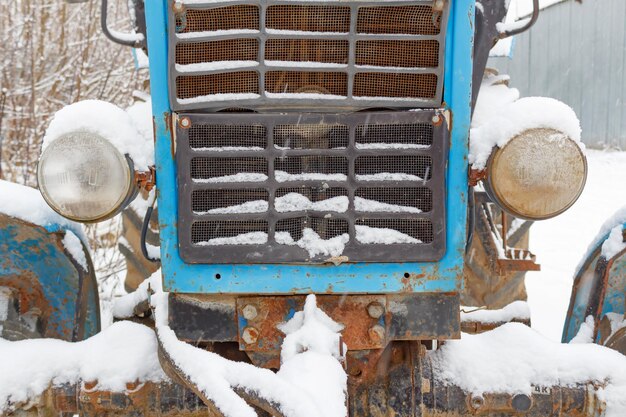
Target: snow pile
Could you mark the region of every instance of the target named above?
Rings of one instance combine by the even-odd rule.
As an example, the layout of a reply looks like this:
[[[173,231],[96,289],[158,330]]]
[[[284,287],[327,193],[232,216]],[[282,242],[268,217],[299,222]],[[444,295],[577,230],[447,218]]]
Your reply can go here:
[[[590,381],[606,381],[610,384],[600,393],[607,402],[607,417],[623,417],[626,413],[626,356],[606,348],[593,344],[562,344],[549,341],[523,324],[515,323],[508,323],[492,331],[476,335],[463,334],[461,340],[449,340],[437,351],[429,354],[433,360],[433,374],[445,381],[456,384],[467,391],[477,394],[486,393],[518,393],[531,394],[531,384],[546,387],[561,384],[569,386]]]
[[[129,322],[119,322],[112,325],[97,335],[85,341],[74,343],[51,339],[37,339],[12,342],[0,339],[0,414],[9,411],[11,406],[28,401],[40,394],[51,385],[74,384],[81,381],[98,381],[97,389],[116,391],[124,391],[127,383],[138,381],[143,382],[148,381],[159,382],[167,379],[160,366],[157,355],[157,345],[154,332],[146,326]]]
[[[302,232],[303,236],[298,241],[294,241],[293,237],[287,232],[275,232],[275,239],[277,243],[291,246],[295,245],[308,251],[310,257],[313,257],[319,254],[326,256],[336,257],[342,254],[349,239],[349,234],[344,234],[325,240],[320,237],[315,231],[309,228],[304,228]]]
[[[379,150],[386,149],[426,149],[430,147],[430,145],[426,145],[409,143],[392,143],[376,142],[371,143],[356,143],[355,145],[356,149],[381,149]]]
[[[58,230],[57,227],[70,229],[77,236],[86,242],[86,239],[81,224],[69,220],[61,216],[52,210],[45,201],[38,190],[33,188],[2,180],[0,180],[0,195],[6,198],[0,198],[0,213],[52,230]]]
[[[335,322],[324,312],[316,307],[316,300],[314,295],[309,295],[306,300],[304,310],[296,313],[292,319],[278,327],[286,336],[283,342],[281,352],[281,367],[277,375],[289,383],[310,395],[320,410],[323,416],[333,416],[342,417],[347,415],[346,404],[347,377],[340,363],[346,360],[340,353],[347,351],[347,347],[341,340],[340,333],[343,329],[342,325]]]
[[[130,114],[113,104],[98,100],[84,100],[64,107],[55,114],[43,138],[42,151],[53,141],[63,135],[77,131],[84,131],[99,135],[106,139],[123,154],[128,154],[133,161],[136,170],[147,171],[154,163],[154,151],[152,138],[147,139],[138,129],[145,130],[145,128],[137,126]]]
[[[259,65],[257,61],[216,61],[212,62],[204,62],[184,65],[180,64],[175,64],[176,70],[181,73],[186,72],[190,72],[211,71],[238,68],[254,67]]]
[[[196,243],[197,245],[202,246],[236,245],[248,245],[263,244],[267,243],[268,237],[267,233],[258,231],[256,232],[250,232],[230,237],[221,237],[210,239],[211,240]]]
[[[467,322],[496,323],[501,323],[510,322],[514,320],[530,320],[530,310],[527,302],[523,301],[515,301],[502,308],[497,310],[479,309],[474,309],[471,307],[461,307],[461,322]]]
[[[483,82],[478,98],[470,132],[470,146],[469,161],[474,169],[484,169],[494,146],[502,147],[512,139],[527,130],[537,128],[551,128],[562,132],[578,143],[583,146],[580,142],[581,134],[580,122],[572,109],[565,104],[552,98],[536,97],[529,97],[516,100],[519,95],[518,91],[501,84],[494,84],[493,78],[488,78]]]
[[[366,244],[396,244],[419,243],[423,243],[422,241],[413,237],[393,229],[385,228],[377,228],[361,225],[356,225],[356,240],[361,243]]]
[[[279,212],[287,212],[311,210],[320,211],[347,212],[349,201],[347,196],[338,196],[315,202],[310,201],[306,196],[298,193],[292,192],[275,199],[275,209]]]
[[[593,343],[594,339],[595,323],[593,316],[589,315],[581,325],[579,330],[575,337],[570,340],[570,343],[576,344],[577,343]]]
[[[138,101],[126,109],[126,111],[133,121],[137,130],[143,138],[145,142],[153,143],[154,139],[152,111],[151,101],[149,98],[144,101]],[[152,147],[149,152],[154,152]],[[148,151],[147,147],[144,151]]]
[[[606,259],[609,259],[623,251],[626,247],[626,242],[624,242],[624,237],[623,232],[624,228],[621,224],[612,228],[606,241],[602,244],[601,253]]]
[[[64,247],[71,255],[76,262],[82,267],[84,271],[88,271],[88,265],[87,260],[83,246],[81,241],[72,231],[68,230],[65,235],[62,241]]]

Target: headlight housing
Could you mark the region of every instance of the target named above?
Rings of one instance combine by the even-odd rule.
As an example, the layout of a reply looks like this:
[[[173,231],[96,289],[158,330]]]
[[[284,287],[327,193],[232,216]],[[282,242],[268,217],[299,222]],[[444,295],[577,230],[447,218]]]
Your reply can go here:
[[[507,144],[493,152],[488,162],[488,174],[485,188],[490,197],[505,210],[517,217],[532,220],[543,220],[559,215],[573,205],[583,191],[587,175],[587,164],[586,159],[579,145],[562,132],[552,129],[538,128],[528,130],[510,140]]]
[[[97,222],[114,216],[136,196],[138,188],[134,183],[134,172],[131,160],[119,152],[111,143],[101,136],[87,131],[76,131],[61,135],[47,146],[40,157],[37,175],[39,188],[44,198],[51,208],[66,218],[81,222]]]

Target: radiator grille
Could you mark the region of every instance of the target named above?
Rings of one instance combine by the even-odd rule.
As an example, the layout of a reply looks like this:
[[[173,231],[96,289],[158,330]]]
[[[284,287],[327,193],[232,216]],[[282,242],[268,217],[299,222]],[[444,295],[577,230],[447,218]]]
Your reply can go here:
[[[343,109],[440,107],[441,103],[445,28],[448,10],[447,3],[442,12],[432,9],[433,0],[416,0],[402,4],[386,5],[382,2],[360,0],[348,2],[335,0],[317,4],[275,4],[271,1],[265,2],[238,0],[230,1],[184,4],[183,10],[170,16],[170,73],[172,106],[175,110],[245,108],[292,108],[297,104],[301,109],[321,107]]]
[[[407,112],[368,112],[333,114],[260,114],[248,113],[184,114],[191,124],[185,128],[176,123],[177,157],[179,189],[179,235],[181,255],[188,263],[323,263],[340,255],[353,262],[435,261],[445,252],[445,172],[448,131],[445,123],[432,124],[434,114],[440,122],[445,115],[439,109]]]

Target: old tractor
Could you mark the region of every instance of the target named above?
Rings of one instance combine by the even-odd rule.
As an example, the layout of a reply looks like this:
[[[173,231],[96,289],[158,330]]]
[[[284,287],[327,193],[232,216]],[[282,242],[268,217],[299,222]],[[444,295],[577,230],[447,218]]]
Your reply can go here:
[[[477,395],[437,374],[431,353],[462,332],[480,333],[499,324],[460,319],[461,304],[500,308],[523,296],[523,271],[538,268],[526,245],[529,222],[558,215],[574,203],[584,187],[587,163],[575,136],[542,102],[521,103],[512,114],[501,115],[501,102],[479,98],[481,87],[507,88],[505,78],[485,70],[490,49],[500,39],[525,31],[538,19],[538,0],[530,17],[512,25],[503,24],[509,1],[441,0],[156,0],[131,3],[137,33],[124,35],[107,27],[107,0],[102,1],[103,32],[118,43],[144,49],[149,58],[155,148],[153,165],[114,111],[91,102],[63,123],[59,114],[51,126],[39,164],[39,187],[47,203],[62,216],[80,222],[96,222],[119,213],[139,192],[156,185],[163,292],[151,281],[140,285],[129,315],[156,316],[159,360],[170,380],[159,384],[132,380],[119,392],[104,391],[95,380],[49,389],[30,409],[82,415],[206,415],[236,415],[219,396],[211,396],[186,367],[197,352],[173,349],[176,340],[264,370],[279,370],[289,324],[315,312],[343,328],[335,350],[346,373],[345,414],[352,416],[601,416],[602,408],[593,384],[541,387],[534,391]],[[260,415],[299,415],[276,397],[242,383],[232,388]],[[146,301],[153,293],[167,297],[153,311]]]

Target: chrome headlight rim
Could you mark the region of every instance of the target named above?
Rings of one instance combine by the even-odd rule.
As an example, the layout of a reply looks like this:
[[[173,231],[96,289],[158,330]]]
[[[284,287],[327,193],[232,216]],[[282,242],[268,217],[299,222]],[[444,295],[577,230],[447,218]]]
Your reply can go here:
[[[129,203],[133,201],[138,194],[139,190],[135,180],[135,174],[134,163],[128,154],[123,154],[108,140],[102,136],[87,130],[77,130],[60,136],[50,143],[42,152],[38,160],[36,176],[37,176],[37,186],[44,200],[52,210],[67,219],[81,223],[92,224],[104,221],[109,219],[120,213]],[[97,138],[109,144],[116,153],[116,157],[122,159],[126,162],[120,165],[126,167],[124,174],[128,178],[127,185],[123,193],[120,193],[121,197],[114,204],[111,209],[96,216],[77,216],[62,210],[49,194],[45,185],[45,180],[41,169],[47,152],[53,147],[56,141],[70,135],[76,134],[86,134]]]
[[[498,192],[498,188],[494,183],[494,177],[492,174],[492,168],[502,154],[502,150],[513,141],[521,137],[521,134],[515,137],[505,144],[502,148],[498,147],[494,148],[491,153],[486,164],[487,168],[487,174],[483,183],[485,191],[491,200],[507,213],[517,218],[530,221],[536,221],[547,220],[561,215],[575,204],[583,193],[586,185],[588,174],[588,162],[585,154],[580,146],[563,132],[553,128],[537,128],[529,130],[548,130],[565,136],[576,146],[572,149],[576,149],[582,162],[582,180],[576,193],[572,197],[570,202],[559,209],[544,215],[533,215],[520,211],[508,204],[506,199],[502,194]]]

